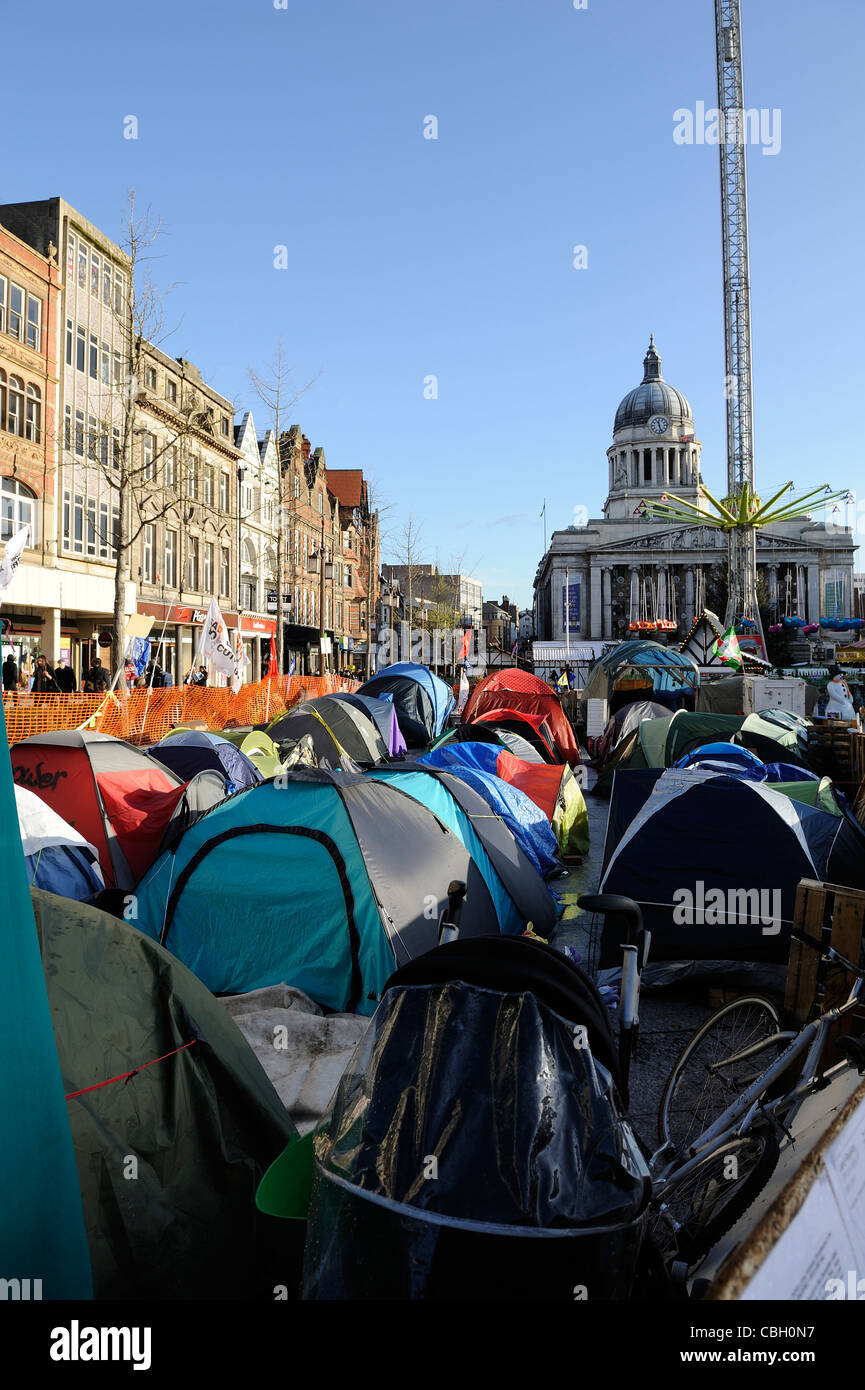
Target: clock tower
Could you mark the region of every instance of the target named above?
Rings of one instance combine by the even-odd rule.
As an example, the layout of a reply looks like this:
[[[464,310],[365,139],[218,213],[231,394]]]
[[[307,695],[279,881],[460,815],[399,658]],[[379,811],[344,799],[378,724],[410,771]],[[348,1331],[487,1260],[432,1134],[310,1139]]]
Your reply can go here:
[[[699,505],[701,497],[700,457],[702,445],[697,439],[690,404],[682,394],[663,379],[660,359],[651,334],[641,383],[624,397],[616,411],[612,443],[607,452],[609,472],[609,491],[603,514],[609,520],[639,519],[642,500],[658,500],[662,494],[671,492]]]

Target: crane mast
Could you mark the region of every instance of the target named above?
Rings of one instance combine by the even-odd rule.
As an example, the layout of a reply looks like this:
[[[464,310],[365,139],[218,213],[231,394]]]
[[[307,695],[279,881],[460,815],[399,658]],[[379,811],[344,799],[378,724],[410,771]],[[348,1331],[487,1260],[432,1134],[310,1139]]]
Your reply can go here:
[[[725,388],[727,435],[727,494],[738,500],[746,486],[752,495],[754,486],[752,380],[746,150],[746,124],[743,85],[740,0],[715,0],[717,77],[718,90],[725,332]],[[763,637],[757,600],[756,528],[733,527],[728,533],[729,586],[726,619],[728,624],[743,616],[756,622],[757,632]]]

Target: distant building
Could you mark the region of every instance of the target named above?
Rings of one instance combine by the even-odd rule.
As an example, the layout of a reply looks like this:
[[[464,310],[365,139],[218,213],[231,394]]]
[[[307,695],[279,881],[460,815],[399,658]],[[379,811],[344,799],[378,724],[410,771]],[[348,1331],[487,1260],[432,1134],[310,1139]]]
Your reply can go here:
[[[570,638],[620,639],[628,635],[631,621],[657,617],[675,622],[679,641],[687,634],[697,613],[706,606],[723,612],[726,601],[725,571],[727,544],[724,532],[695,520],[693,527],[644,519],[646,504],[672,492],[701,510],[708,509],[701,474],[701,446],[688,399],[663,379],[660,359],[652,339],[645,357],[642,382],[623,398],[615,414],[612,443],[608,448],[608,493],[601,517],[555,531],[535,576],[535,630],[539,640],[565,640],[566,623]],[[812,621],[850,607],[855,545],[850,529],[799,519],[761,529],[757,543],[758,572],[772,615],[795,614]]]

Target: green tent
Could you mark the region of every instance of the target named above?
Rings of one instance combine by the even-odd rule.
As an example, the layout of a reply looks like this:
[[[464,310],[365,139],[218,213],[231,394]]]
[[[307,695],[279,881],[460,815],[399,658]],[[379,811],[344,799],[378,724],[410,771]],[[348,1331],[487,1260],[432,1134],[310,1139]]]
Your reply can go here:
[[[253,1051],[225,1009],[186,967],[129,923],[86,905],[33,889],[33,901],[63,1088],[67,1137],[71,1134],[92,1265],[94,1294],[101,1299],[237,1299],[271,1295],[281,1266],[264,1261],[268,1225],[254,1211],[255,1190],[267,1167],[297,1131]],[[56,1177],[42,1174],[41,1208],[45,1221],[58,1221]],[[29,1058],[21,1069],[31,1094],[38,1095]]]

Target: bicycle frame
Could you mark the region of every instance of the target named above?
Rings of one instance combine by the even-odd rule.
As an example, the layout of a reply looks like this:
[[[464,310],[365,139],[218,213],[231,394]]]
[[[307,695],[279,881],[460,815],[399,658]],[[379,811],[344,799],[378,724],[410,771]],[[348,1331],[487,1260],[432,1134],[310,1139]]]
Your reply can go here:
[[[789,1130],[805,1099],[826,1086],[837,1076],[850,1069],[850,1062],[843,1060],[821,1074],[818,1067],[828,1028],[855,1007],[863,984],[863,973],[831,949],[827,957],[843,963],[858,973],[847,1000],[808,1023],[797,1033],[777,1033],[714,1065],[713,1070],[735,1061],[744,1060],[778,1044],[779,1039],[790,1038],[791,1042],[771,1066],[759,1075],[698,1138],[689,1150],[690,1156],[683,1164],[673,1161],[655,1177],[661,1196],[664,1183],[674,1175],[679,1180],[697,1166],[707,1150],[725,1140],[739,1137],[749,1129],[757,1112],[774,1119],[783,1111],[788,1144],[793,1142]],[[798,1083],[783,1095],[765,1105],[761,1104],[761,1098],[777,1078],[803,1053],[806,1054]],[[669,1146],[664,1144],[653,1156],[649,1164],[652,1170]]]

